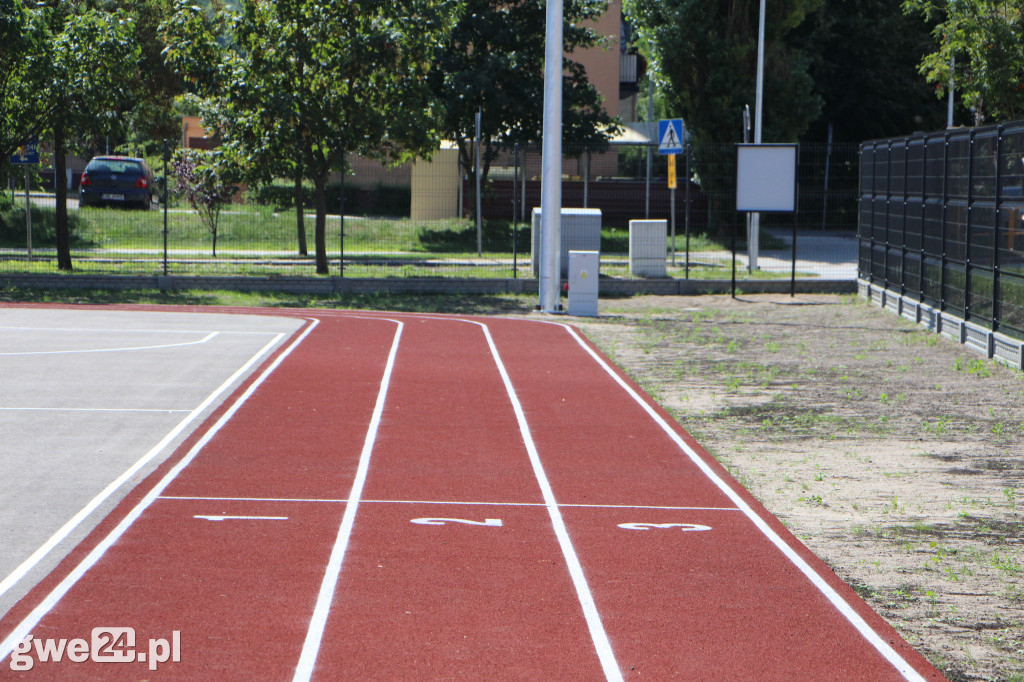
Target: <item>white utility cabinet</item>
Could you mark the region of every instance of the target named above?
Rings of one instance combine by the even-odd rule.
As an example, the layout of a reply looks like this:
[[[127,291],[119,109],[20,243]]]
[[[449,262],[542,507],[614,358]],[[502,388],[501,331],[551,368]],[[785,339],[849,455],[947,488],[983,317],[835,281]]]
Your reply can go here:
[[[583,316],[596,317],[598,313],[599,273],[599,261],[600,253],[596,251],[570,251],[568,255],[568,314],[574,316]]]

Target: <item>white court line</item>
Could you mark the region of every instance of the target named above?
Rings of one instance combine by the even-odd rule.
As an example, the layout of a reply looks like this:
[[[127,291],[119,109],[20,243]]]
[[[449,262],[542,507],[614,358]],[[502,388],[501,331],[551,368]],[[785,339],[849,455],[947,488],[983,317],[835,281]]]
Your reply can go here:
[[[368,471],[371,456],[379,428],[404,325],[401,321],[384,318],[365,318],[378,320],[385,319],[398,325],[386,364],[368,430],[365,437],[355,477],[335,542],[318,595],[314,610],[293,679],[297,682],[310,680],[314,670],[327,620],[336,589]]]
[[[606,678],[610,681],[623,680],[622,675],[587,581],[580,561],[573,546],[553,492],[543,467],[521,404],[488,328],[486,324],[474,322],[482,328],[488,345],[503,382],[517,419],[522,437],[556,535],[585,616],[589,630]]]
[[[547,502],[502,502],[423,500],[389,500],[361,499],[359,503],[368,504],[422,505],[521,507],[548,507]],[[347,503],[348,499],[312,498],[276,498],[230,497],[172,496],[160,496],[162,500],[227,502],[308,503]],[[640,505],[577,504],[570,503],[556,503],[559,508],[629,509],[683,511],[742,511],[737,507],[703,507],[681,506]]]
[[[50,333],[58,333],[62,332],[79,334],[84,333],[145,334],[208,334],[212,333],[225,334],[256,335],[273,335],[279,333],[271,331],[216,330],[200,329],[143,329],[121,328],[78,328],[62,327],[58,328],[50,327],[1,326],[0,330],[11,331],[44,331]]]
[[[662,417],[599,355],[568,325],[550,322],[565,329],[588,354],[633,398],[692,461],[755,525],[810,581],[878,652],[908,680],[924,682],[924,678],[869,625],[846,600],[757,514],[738,493],[734,491]]]
[[[12,572],[0,582],[0,597],[12,588],[35,566],[86,519],[93,511],[101,505],[119,488],[162,451],[186,428],[194,421],[240,377],[246,372],[284,336],[279,334],[272,339],[210,394],[155,445],[130,467],[109,484]]]
[[[204,344],[218,336],[221,332],[211,332],[201,340],[142,346],[93,349],[73,349],[63,350],[39,351],[0,352],[0,356],[32,356],[66,354],[121,352],[173,348]]]
[[[166,409],[144,408],[88,408],[66,407],[0,407],[0,412],[7,411],[33,411],[56,412],[103,412],[126,413],[188,413],[192,411],[185,409]]]
[[[308,335],[319,324],[316,319],[310,318],[311,323],[289,347],[279,355],[201,438],[180,462],[171,469],[164,477],[132,510],[76,567],[0,644],[0,662],[10,655],[17,643],[26,637],[41,620],[100,559],[111,546],[121,537],[152,503],[157,498],[233,416],[256,390],[284,360]],[[247,363],[246,367],[252,364],[277,342],[282,334],[277,336]],[[170,438],[166,437],[157,448],[163,447]],[[241,368],[233,377],[242,374]],[[213,395],[203,403],[213,399]]]

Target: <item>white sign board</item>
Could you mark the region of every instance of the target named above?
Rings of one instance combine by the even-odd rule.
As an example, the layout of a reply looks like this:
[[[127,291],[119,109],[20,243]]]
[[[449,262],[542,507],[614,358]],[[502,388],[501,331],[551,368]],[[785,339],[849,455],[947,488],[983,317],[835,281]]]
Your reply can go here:
[[[737,176],[736,207],[737,211],[750,212],[794,212],[796,207],[797,144],[763,144],[761,145],[737,145]]]

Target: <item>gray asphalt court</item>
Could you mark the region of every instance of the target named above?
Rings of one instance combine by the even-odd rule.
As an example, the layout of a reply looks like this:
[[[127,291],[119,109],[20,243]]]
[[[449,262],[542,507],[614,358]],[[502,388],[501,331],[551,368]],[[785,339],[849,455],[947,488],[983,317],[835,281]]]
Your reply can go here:
[[[166,458],[251,373],[302,324],[302,319],[271,316],[91,309],[0,307],[0,617],[63,558],[127,493]]]

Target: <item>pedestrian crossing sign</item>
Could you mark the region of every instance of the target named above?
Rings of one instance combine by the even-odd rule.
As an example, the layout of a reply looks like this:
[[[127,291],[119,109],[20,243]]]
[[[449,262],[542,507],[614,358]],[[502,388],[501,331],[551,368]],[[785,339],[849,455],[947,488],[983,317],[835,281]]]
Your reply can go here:
[[[659,121],[659,128],[658,137],[659,143],[658,148],[659,154],[678,154],[683,152],[683,124],[681,119],[665,119]]]

